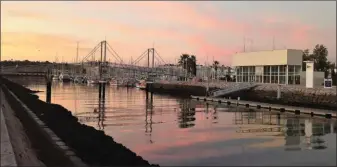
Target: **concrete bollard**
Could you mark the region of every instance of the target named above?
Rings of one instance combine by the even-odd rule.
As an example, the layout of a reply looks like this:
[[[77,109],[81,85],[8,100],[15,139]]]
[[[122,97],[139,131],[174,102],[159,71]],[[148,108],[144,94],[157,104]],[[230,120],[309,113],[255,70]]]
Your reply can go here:
[[[280,112],[285,112],[285,109],[284,108],[280,108]]]
[[[332,115],[330,114],[325,114],[325,118],[331,119],[332,117]]]
[[[278,85],[277,90],[277,99],[280,99],[281,97],[281,85]]]
[[[245,104],[246,108],[249,108],[249,104]]]
[[[261,109],[261,105],[257,105],[257,109]]]
[[[312,112],[310,113],[311,117],[314,117],[314,113]]]
[[[229,101],[227,101],[227,105],[230,105],[232,103]]]
[[[295,110],[295,114],[298,115],[300,115],[300,110]]]

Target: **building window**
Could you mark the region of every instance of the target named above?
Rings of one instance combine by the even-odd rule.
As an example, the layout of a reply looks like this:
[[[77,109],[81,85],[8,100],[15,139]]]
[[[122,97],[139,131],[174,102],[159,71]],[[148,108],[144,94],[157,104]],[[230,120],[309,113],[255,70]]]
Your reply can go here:
[[[264,75],[263,80],[264,82],[262,83],[270,83],[270,76],[268,75]]]
[[[288,75],[293,75],[295,72],[295,66],[291,65],[289,65],[288,68]]]
[[[296,65],[295,68],[295,72],[294,70],[295,75],[300,75],[300,74],[302,70],[300,65]]]
[[[285,81],[286,77],[284,76],[279,76],[279,81],[280,79],[279,83],[281,84],[285,84]]]
[[[280,68],[280,74],[278,75],[286,75],[286,65],[282,65],[278,68]]]
[[[300,84],[300,75],[295,75],[295,84],[298,85]]]
[[[289,85],[293,85],[294,83],[294,76],[293,75],[289,75],[288,78],[288,83]]]
[[[263,69],[263,74],[266,75],[270,75],[270,66],[264,66]]]

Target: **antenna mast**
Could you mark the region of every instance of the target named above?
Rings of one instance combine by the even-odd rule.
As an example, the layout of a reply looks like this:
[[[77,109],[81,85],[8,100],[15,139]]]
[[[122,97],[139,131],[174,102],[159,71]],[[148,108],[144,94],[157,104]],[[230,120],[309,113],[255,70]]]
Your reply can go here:
[[[79,46],[79,42],[77,42],[77,46],[76,55],[76,62],[74,63],[78,63],[78,58]]]
[[[243,49],[245,53],[245,36],[244,38],[244,49]]]
[[[275,37],[273,35],[273,48],[271,49],[275,50]]]

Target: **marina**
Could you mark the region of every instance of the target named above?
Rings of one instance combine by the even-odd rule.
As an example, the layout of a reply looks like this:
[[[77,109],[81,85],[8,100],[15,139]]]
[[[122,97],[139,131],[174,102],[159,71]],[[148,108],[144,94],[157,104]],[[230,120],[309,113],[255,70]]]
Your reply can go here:
[[[215,100],[211,101],[208,97],[205,102],[200,96],[198,101],[196,97],[188,98],[183,98],[166,95],[154,94],[147,97],[146,91],[135,88],[119,87],[106,85],[104,96],[100,95],[98,90],[99,84],[93,85],[56,82],[52,86],[52,94],[51,99],[52,103],[59,104],[68,109],[82,123],[103,131],[107,134],[114,137],[116,141],[124,144],[135,152],[151,162],[163,165],[195,165],[201,163],[195,157],[201,158],[204,164],[215,163],[219,165],[258,164],[280,164],[276,157],[269,157],[268,162],[264,158],[271,152],[286,159],[289,154],[308,157],[320,157],[319,163],[327,165],[336,163],[333,159],[335,147],[336,123],[335,114],[330,119],[323,116],[316,116],[312,117],[302,109],[300,115],[290,112],[280,112],[277,107],[283,107],[288,110],[289,106],[268,105],[274,107],[271,111],[262,104],[254,103],[261,106],[260,110],[251,102],[241,101],[239,106],[235,105],[237,100],[231,99],[231,106],[226,103],[228,99],[220,99],[224,102],[219,103]],[[42,100],[46,99],[45,88],[43,80],[23,80],[19,78],[12,78],[16,82],[21,83],[34,90],[42,91],[36,95]],[[312,158],[304,158],[300,160],[281,162],[285,165],[289,165],[295,162],[303,164],[310,164]],[[201,155],[194,154],[195,149],[202,149],[208,153],[209,159]],[[237,159],[246,158],[245,163],[238,163]],[[324,140],[321,144],[313,142],[316,140]],[[202,140],[198,137],[207,135],[208,137]],[[315,109],[309,109],[315,113],[320,113]],[[305,132],[295,130],[305,128]],[[220,148],[218,152],[212,152],[216,148]],[[175,152],[174,156],[170,155],[173,150]],[[129,140],[137,137],[137,141]],[[297,152],[289,152],[296,148]],[[223,161],[223,157],[227,157],[227,161]],[[249,109],[244,105],[250,104]],[[194,143],[188,145],[183,142]],[[247,159],[253,155],[254,159]],[[310,155],[306,152],[310,150]]]
[[[337,132],[337,77],[335,24],[336,2],[252,2],[248,1],[232,2],[184,2],[115,2],[111,1],[101,2],[60,2],[56,4],[47,2],[8,2],[1,2],[1,19],[4,23],[1,34],[0,74],[1,144],[1,166],[42,166],[46,167],[63,166],[71,167],[120,166],[146,166],[150,167],[171,166],[336,166]]]

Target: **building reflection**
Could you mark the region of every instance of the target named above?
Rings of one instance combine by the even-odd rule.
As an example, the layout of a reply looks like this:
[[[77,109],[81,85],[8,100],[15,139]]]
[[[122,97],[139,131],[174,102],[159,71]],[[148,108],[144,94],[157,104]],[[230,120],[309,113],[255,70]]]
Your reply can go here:
[[[195,119],[196,121],[195,115],[196,113],[195,108],[190,108],[190,100],[188,99],[182,99],[184,100],[179,100],[180,106],[180,111],[178,113],[178,123],[180,128],[190,128],[195,126]]]
[[[323,149],[327,148],[326,143],[323,137],[327,134],[332,133],[336,133],[336,121],[329,120],[325,119],[319,119],[305,118],[300,116],[294,115],[281,114],[269,112],[241,112],[235,112],[234,124],[239,125],[246,125],[253,124],[266,125],[262,127],[256,128],[251,127],[243,130],[242,128],[236,132],[243,133],[258,133],[265,132],[263,133],[274,132],[281,132],[278,134],[284,136],[285,150],[288,151],[293,151],[305,149]],[[278,127],[268,126],[267,125],[279,125]]]

